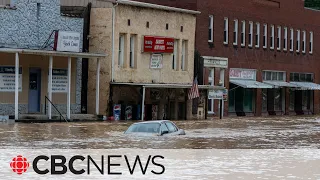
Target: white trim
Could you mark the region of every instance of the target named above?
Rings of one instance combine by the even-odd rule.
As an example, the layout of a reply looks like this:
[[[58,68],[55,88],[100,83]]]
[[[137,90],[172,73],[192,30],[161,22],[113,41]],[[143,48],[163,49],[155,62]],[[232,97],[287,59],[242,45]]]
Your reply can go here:
[[[252,47],[253,45],[253,22],[251,21],[249,21],[249,38],[248,47]]]
[[[310,42],[309,47],[310,45],[309,50],[309,54],[312,54],[313,52],[313,33],[314,32],[310,31],[310,39],[309,44]]]
[[[272,49],[273,51],[275,44],[275,36],[274,38],[275,34],[275,30],[274,25],[272,25],[270,26],[271,30],[270,40],[271,39],[270,45],[270,49]]]
[[[180,8],[176,8],[167,6],[159,5],[148,3],[139,2],[128,0],[118,0],[114,2],[117,3],[127,5],[142,7],[156,9],[168,11],[180,12],[183,13],[192,14],[197,15],[195,14],[199,14],[202,12],[190,10]]]
[[[225,38],[223,43],[226,44],[228,44],[228,38],[229,34],[228,29],[228,19],[226,16],[224,19],[224,33],[226,33],[226,37],[223,38]]]
[[[296,51],[298,54],[300,51],[300,33],[301,35],[299,28],[297,31],[296,29],[297,35],[297,42],[296,40],[297,44]]]
[[[241,34],[241,39],[243,39],[243,42],[241,42],[241,46],[244,47],[245,47],[246,41],[245,37],[246,39],[246,23],[247,22],[243,21],[242,21],[241,25],[242,23]]]
[[[264,38],[263,36],[265,44],[263,44],[263,48],[266,49],[267,48],[268,40],[268,25],[266,24],[264,24],[264,36],[263,34]]]
[[[304,30],[302,31],[303,35],[303,39],[302,40],[303,44],[302,49],[302,53],[306,53],[306,31]]]
[[[284,27],[284,41],[283,50],[286,51],[287,51],[288,41],[288,28],[286,27]]]
[[[19,53],[15,53],[15,120],[18,120],[19,118]]]
[[[256,24],[256,42],[255,47],[258,48],[259,48],[260,44],[260,24],[258,21]]]
[[[67,120],[70,120],[71,114],[71,70],[72,72],[71,65],[71,57],[68,57],[68,83],[67,90],[68,88],[67,97]]]
[[[209,26],[209,30],[211,30],[211,34],[210,32],[211,36],[211,40],[208,36],[208,42],[211,42],[212,43],[214,38],[213,37],[214,33],[213,35],[213,25],[214,21],[213,23],[214,20],[213,15],[209,15],[209,20],[210,22]]]
[[[52,103],[52,80],[53,72],[52,74],[53,66],[53,58],[51,55],[49,58],[49,70],[48,85],[48,98]],[[52,107],[51,103],[48,103],[48,119],[51,120],[52,116]]]
[[[277,50],[280,51],[281,51],[281,29],[282,31],[281,26],[278,26],[277,29],[278,30],[277,35],[277,42],[279,42],[279,44],[277,44]]]
[[[293,52],[294,48],[294,35],[293,28],[290,28],[290,52]]]
[[[100,104],[99,106],[100,97],[99,95],[100,93],[100,60],[101,59],[97,58],[96,76],[96,115],[99,115]]]
[[[234,46],[238,45],[238,20],[236,19],[234,20],[234,24],[233,39],[233,45],[236,45]]]

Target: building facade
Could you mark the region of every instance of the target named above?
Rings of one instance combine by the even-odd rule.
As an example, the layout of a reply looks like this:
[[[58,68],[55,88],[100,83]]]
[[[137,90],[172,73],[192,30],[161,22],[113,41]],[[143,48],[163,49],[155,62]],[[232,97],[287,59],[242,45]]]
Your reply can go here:
[[[204,84],[217,84],[222,78],[229,91],[228,103],[224,103],[224,114],[241,116],[248,115],[257,115],[310,114],[319,112],[319,86],[320,82],[318,70],[319,66],[317,45],[319,41],[318,33],[320,29],[316,24],[320,17],[319,12],[304,7],[304,1],[296,0],[271,1],[265,0],[248,1],[244,0],[235,1],[223,0],[213,0],[209,1],[196,0],[185,3],[178,1],[156,1],[159,3],[183,8],[195,3],[194,10],[202,11],[197,17],[196,48],[202,56],[227,58],[229,63],[223,79],[219,68],[206,68],[204,78]],[[217,101],[209,99],[209,113],[218,112],[219,105]],[[156,0],[143,0],[141,1],[155,3]]]
[[[101,81],[100,92],[104,92],[100,97],[100,114],[115,115],[114,111],[114,107],[121,108],[121,113],[115,118],[126,119],[192,119],[192,102],[187,98],[188,90],[192,85],[194,74],[194,56],[196,16],[200,12],[188,10],[132,1],[117,1],[117,3],[112,4],[113,8],[92,8],[91,13],[90,44],[90,50],[97,51],[103,51],[113,55],[104,60],[101,66]],[[93,98],[95,91],[95,86],[89,82],[88,99]],[[91,68],[89,63],[89,77],[95,77],[95,69]],[[145,112],[143,118],[140,116],[143,111]]]

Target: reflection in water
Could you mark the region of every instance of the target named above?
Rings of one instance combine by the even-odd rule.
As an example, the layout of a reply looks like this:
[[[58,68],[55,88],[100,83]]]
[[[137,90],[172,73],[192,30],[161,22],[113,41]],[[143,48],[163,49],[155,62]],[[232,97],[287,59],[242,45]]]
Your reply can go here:
[[[4,123],[0,124],[0,144],[2,148],[91,148],[98,149],[131,148],[179,149],[183,148],[202,149],[218,148],[219,149],[245,149],[252,148],[256,149],[260,148],[264,149],[281,148],[319,148],[320,136],[320,120],[313,116],[301,118],[291,117],[263,118],[236,118],[220,120],[196,121],[176,121],[177,125],[186,131],[187,135],[183,136],[169,137],[160,137],[156,136],[150,137],[143,137],[127,136],[123,134],[132,122],[115,122],[111,123],[107,122],[87,123],[48,123],[44,124]]]

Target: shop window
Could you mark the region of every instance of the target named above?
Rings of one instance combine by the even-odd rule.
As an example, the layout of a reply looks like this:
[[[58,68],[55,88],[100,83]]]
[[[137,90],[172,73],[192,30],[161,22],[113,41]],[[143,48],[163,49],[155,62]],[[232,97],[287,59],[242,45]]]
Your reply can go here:
[[[255,43],[256,41],[255,47],[258,48],[259,48],[260,42],[260,23],[256,23],[256,39]]]
[[[300,51],[300,30],[297,30],[297,39],[296,44],[297,42],[296,47],[296,52],[299,53]]]
[[[272,72],[272,80],[276,81],[277,79],[277,72]]]
[[[234,42],[233,40],[233,45],[237,46],[238,42],[238,21],[236,18],[234,21],[234,29],[233,36]]]
[[[214,41],[214,36],[213,32],[214,28],[214,19],[213,15],[210,15],[209,18],[209,29],[208,42],[213,43]]]
[[[267,38],[268,40],[267,36],[267,32],[268,32],[267,28],[267,24],[264,24],[264,28],[263,39],[263,48],[266,49],[267,47]]]
[[[313,75],[311,74],[307,74],[306,77],[306,81],[309,82],[313,82]]]
[[[262,112],[267,112],[267,89],[262,89]]]
[[[284,75],[285,77],[285,73],[283,72],[278,72],[278,80],[280,81],[284,81],[285,80]]]
[[[274,49],[274,36],[275,30],[274,29],[274,25],[271,25],[271,29],[270,42],[270,49]]]
[[[209,69],[209,72],[208,83],[210,86],[214,86],[214,69]],[[208,113],[210,114],[214,113],[214,100],[212,99],[208,99]]]
[[[224,18],[224,44],[228,44],[228,18]]]
[[[310,36],[309,47],[309,53],[312,54],[313,52],[313,32],[310,32]]]
[[[278,26],[277,30],[278,28],[277,39],[277,50],[280,51],[281,49],[281,26]]]
[[[179,40],[174,40],[174,49],[172,63],[172,69],[176,70],[177,68],[177,64],[178,50],[178,44]]]
[[[243,107],[245,113],[246,112],[253,112],[253,102],[254,98],[253,100],[254,96],[253,96],[254,94],[253,89],[244,89]]]
[[[294,47],[293,43],[294,33],[292,27],[290,30],[290,51],[293,52]]]
[[[251,47],[252,47],[253,41],[252,43],[253,39],[253,22],[250,21],[249,24],[249,39],[248,46]]]
[[[123,67],[124,61],[124,47],[125,41],[124,43],[125,39],[124,34],[120,34],[119,39],[119,50],[118,59],[118,63],[119,67]]]
[[[286,51],[287,51],[287,44],[288,32],[287,27],[284,27],[284,37],[283,50]]]
[[[290,81],[303,82],[313,82],[313,74],[309,73],[290,73]]]
[[[302,41],[302,53],[305,53],[306,51],[306,31],[303,31],[302,34],[303,34]]]
[[[235,94],[237,87],[237,86],[231,83],[230,83],[229,98],[228,102],[229,112],[235,112]]]
[[[241,46],[244,47],[245,45],[245,37],[246,29],[246,25],[245,21],[242,21],[241,26]]]

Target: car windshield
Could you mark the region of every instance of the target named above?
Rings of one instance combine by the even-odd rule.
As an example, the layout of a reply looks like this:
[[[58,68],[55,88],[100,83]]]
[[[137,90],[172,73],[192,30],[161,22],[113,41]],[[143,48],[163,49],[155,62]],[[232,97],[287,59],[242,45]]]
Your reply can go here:
[[[144,133],[157,133],[159,132],[160,124],[158,123],[141,123],[139,124],[134,124],[130,126],[126,132],[127,133],[141,132]]]

